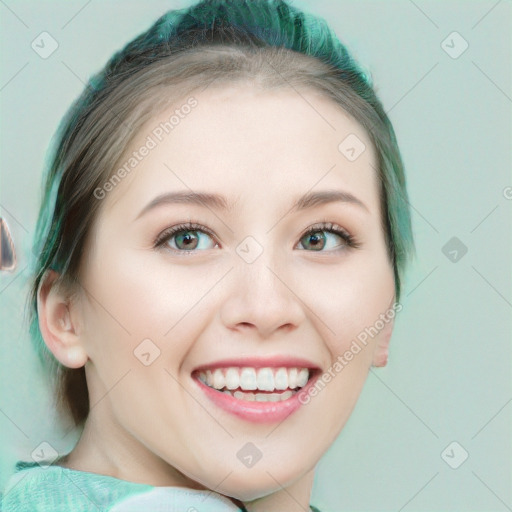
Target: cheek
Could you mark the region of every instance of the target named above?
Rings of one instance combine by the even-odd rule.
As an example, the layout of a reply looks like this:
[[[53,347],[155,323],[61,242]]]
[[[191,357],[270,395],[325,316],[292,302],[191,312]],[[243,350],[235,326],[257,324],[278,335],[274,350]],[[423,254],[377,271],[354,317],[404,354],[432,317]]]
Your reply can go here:
[[[309,294],[312,308],[325,325],[322,329],[332,351],[337,354],[345,350],[348,343],[367,327],[371,326],[378,320],[380,315],[386,312],[391,307],[394,294],[394,276],[392,266],[384,252],[375,252],[361,248],[356,250],[345,260],[338,264],[326,265],[315,270],[314,282],[315,286],[310,288]]]
[[[117,251],[112,243],[90,263],[84,285],[90,293],[85,319],[88,335],[97,360],[112,361],[117,365],[135,362],[133,351],[143,342],[151,349],[152,344],[142,341],[149,339],[157,348],[152,350],[168,353],[167,362],[179,363],[189,347],[190,340],[194,339],[194,324],[190,321],[197,313],[197,306],[218,278],[208,269],[200,266],[190,268],[166,262],[165,255],[157,252],[148,253],[148,249],[125,248]]]
[[[348,419],[358,399],[372,363],[375,348],[380,339],[388,334],[380,317],[386,313],[393,304],[394,287],[394,276],[392,268],[385,253],[378,257],[374,251],[360,254],[344,264],[323,269],[315,275],[316,288],[314,294],[309,294],[313,310],[317,319],[317,329],[321,332],[328,351],[330,360],[319,380],[314,397],[304,397],[305,401],[317,402],[324,412],[323,422],[330,426],[327,436],[332,442]]]

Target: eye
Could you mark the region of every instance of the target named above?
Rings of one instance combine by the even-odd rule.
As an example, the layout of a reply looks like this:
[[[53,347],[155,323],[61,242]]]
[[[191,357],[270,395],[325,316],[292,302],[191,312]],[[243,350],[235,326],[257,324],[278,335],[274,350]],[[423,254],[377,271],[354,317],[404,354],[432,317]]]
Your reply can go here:
[[[214,234],[209,228],[197,223],[187,222],[169,228],[160,234],[154,243],[154,248],[164,247],[176,253],[191,253],[213,248],[218,247]],[[336,225],[329,222],[324,222],[314,226],[301,236],[300,243],[306,250],[311,250],[315,252],[328,252],[323,249],[333,250],[342,250],[348,247],[357,248],[359,245],[353,236],[344,229]]]
[[[327,252],[322,249],[335,249],[342,250],[343,248],[350,247],[355,248],[359,245],[351,234],[342,228],[331,223],[324,222],[314,226],[311,228],[301,237],[300,242],[305,248],[318,252]]]
[[[208,241],[208,238],[212,239],[213,233],[207,228],[199,224],[189,222],[171,227],[160,234],[155,242],[155,247],[161,247],[165,246],[175,252],[195,252],[216,247],[217,243],[214,241]]]

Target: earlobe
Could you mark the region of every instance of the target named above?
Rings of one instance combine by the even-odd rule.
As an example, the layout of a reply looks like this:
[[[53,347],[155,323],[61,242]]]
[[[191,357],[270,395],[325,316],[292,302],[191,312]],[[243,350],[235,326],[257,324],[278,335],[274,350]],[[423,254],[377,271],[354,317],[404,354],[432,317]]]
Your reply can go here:
[[[55,286],[55,282],[59,275],[54,270],[48,270],[41,280],[37,295],[39,327],[43,338],[48,348],[59,362],[68,368],[78,368],[84,366],[88,359],[88,355],[83,346],[83,342],[80,338],[77,326],[73,321],[74,317],[71,310],[71,304],[68,298]]]
[[[390,341],[393,330],[393,320],[390,320],[385,326],[378,336],[377,342],[374,350],[372,366],[378,367],[382,367],[386,366],[388,360],[389,346]]]

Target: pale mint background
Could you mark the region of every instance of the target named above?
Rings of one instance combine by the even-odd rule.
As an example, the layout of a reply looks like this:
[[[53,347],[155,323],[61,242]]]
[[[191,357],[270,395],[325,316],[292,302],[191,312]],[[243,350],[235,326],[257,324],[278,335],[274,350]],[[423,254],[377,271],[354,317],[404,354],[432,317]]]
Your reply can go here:
[[[327,18],[340,37],[371,75],[396,131],[406,165],[418,256],[408,276],[387,367],[372,371],[354,413],[336,443],[319,464],[312,501],[325,512],[352,511],[512,511],[512,423],[511,348],[512,344],[511,223],[512,6],[510,1],[299,1],[292,2]],[[0,214],[8,221],[18,252],[18,271],[0,274],[1,395],[0,408],[0,489],[15,459],[27,457],[44,440],[63,452],[72,449],[74,434],[55,426],[48,389],[31,353],[22,314],[27,290],[26,254],[35,225],[40,196],[40,180],[45,151],[61,117],[90,75],[101,68],[109,56],[170,8],[186,6],[191,2],[165,1],[0,1],[1,43],[1,153]],[[48,31],[60,46],[48,59],[42,59],[31,48],[31,43],[42,31]],[[470,46],[459,58],[451,58],[440,45],[455,30]],[[441,249],[455,235],[469,250],[458,262],[451,262]],[[458,469],[452,469],[440,455],[453,440],[460,444],[446,460],[457,462],[463,448],[470,456]],[[462,40],[451,37],[452,53],[461,48]]]

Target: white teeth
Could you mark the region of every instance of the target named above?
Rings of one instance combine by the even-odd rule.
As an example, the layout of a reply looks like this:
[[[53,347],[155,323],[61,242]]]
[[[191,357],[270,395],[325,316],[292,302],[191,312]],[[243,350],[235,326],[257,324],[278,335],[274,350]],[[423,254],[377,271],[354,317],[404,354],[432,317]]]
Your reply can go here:
[[[239,391],[235,391],[233,394],[234,397],[238,399],[242,399],[248,401],[253,401],[255,400],[254,393],[246,393]]]
[[[237,368],[228,368],[226,371],[225,377],[226,387],[231,390],[236,389],[238,388],[240,384],[240,380],[239,373]]]
[[[237,399],[242,400],[248,401],[271,402],[277,402],[281,401],[286,400],[291,397],[294,393],[290,390],[288,390],[283,393],[256,393],[237,391],[233,393],[227,390],[223,391]]]
[[[276,372],[274,377],[275,385],[275,389],[278,390],[284,390],[288,388],[288,373],[286,369],[287,368],[279,368]]]
[[[213,374],[213,387],[216,389],[222,389],[225,385],[225,378],[223,373],[221,369],[216,369]]]
[[[298,373],[297,380],[297,384],[300,388],[301,387],[305,386],[308,380],[309,374],[308,370],[303,368]]]
[[[256,390],[257,386],[256,373],[254,368],[249,368],[245,367],[247,368],[242,368],[240,375],[240,387],[245,390]]]
[[[258,389],[264,391],[272,391],[275,389],[274,380],[274,376],[271,368],[261,368],[257,373],[257,381]]]
[[[281,401],[290,398],[294,393],[290,390],[288,390],[281,394],[280,393],[280,397]]]
[[[227,368],[218,368],[213,371],[209,370],[201,371],[198,377],[205,384],[218,390],[226,389],[231,390],[254,391],[258,390],[271,392],[278,391],[292,390],[303,387],[307,384],[309,377],[309,370],[306,368],[290,368],[282,367],[276,368],[266,367],[257,369],[250,367],[231,367]],[[271,400],[270,394],[265,395]],[[283,392],[277,395],[282,396]]]
[[[297,368],[292,368],[288,370],[288,387],[291,389],[295,389],[297,386],[297,376],[298,372]]]

